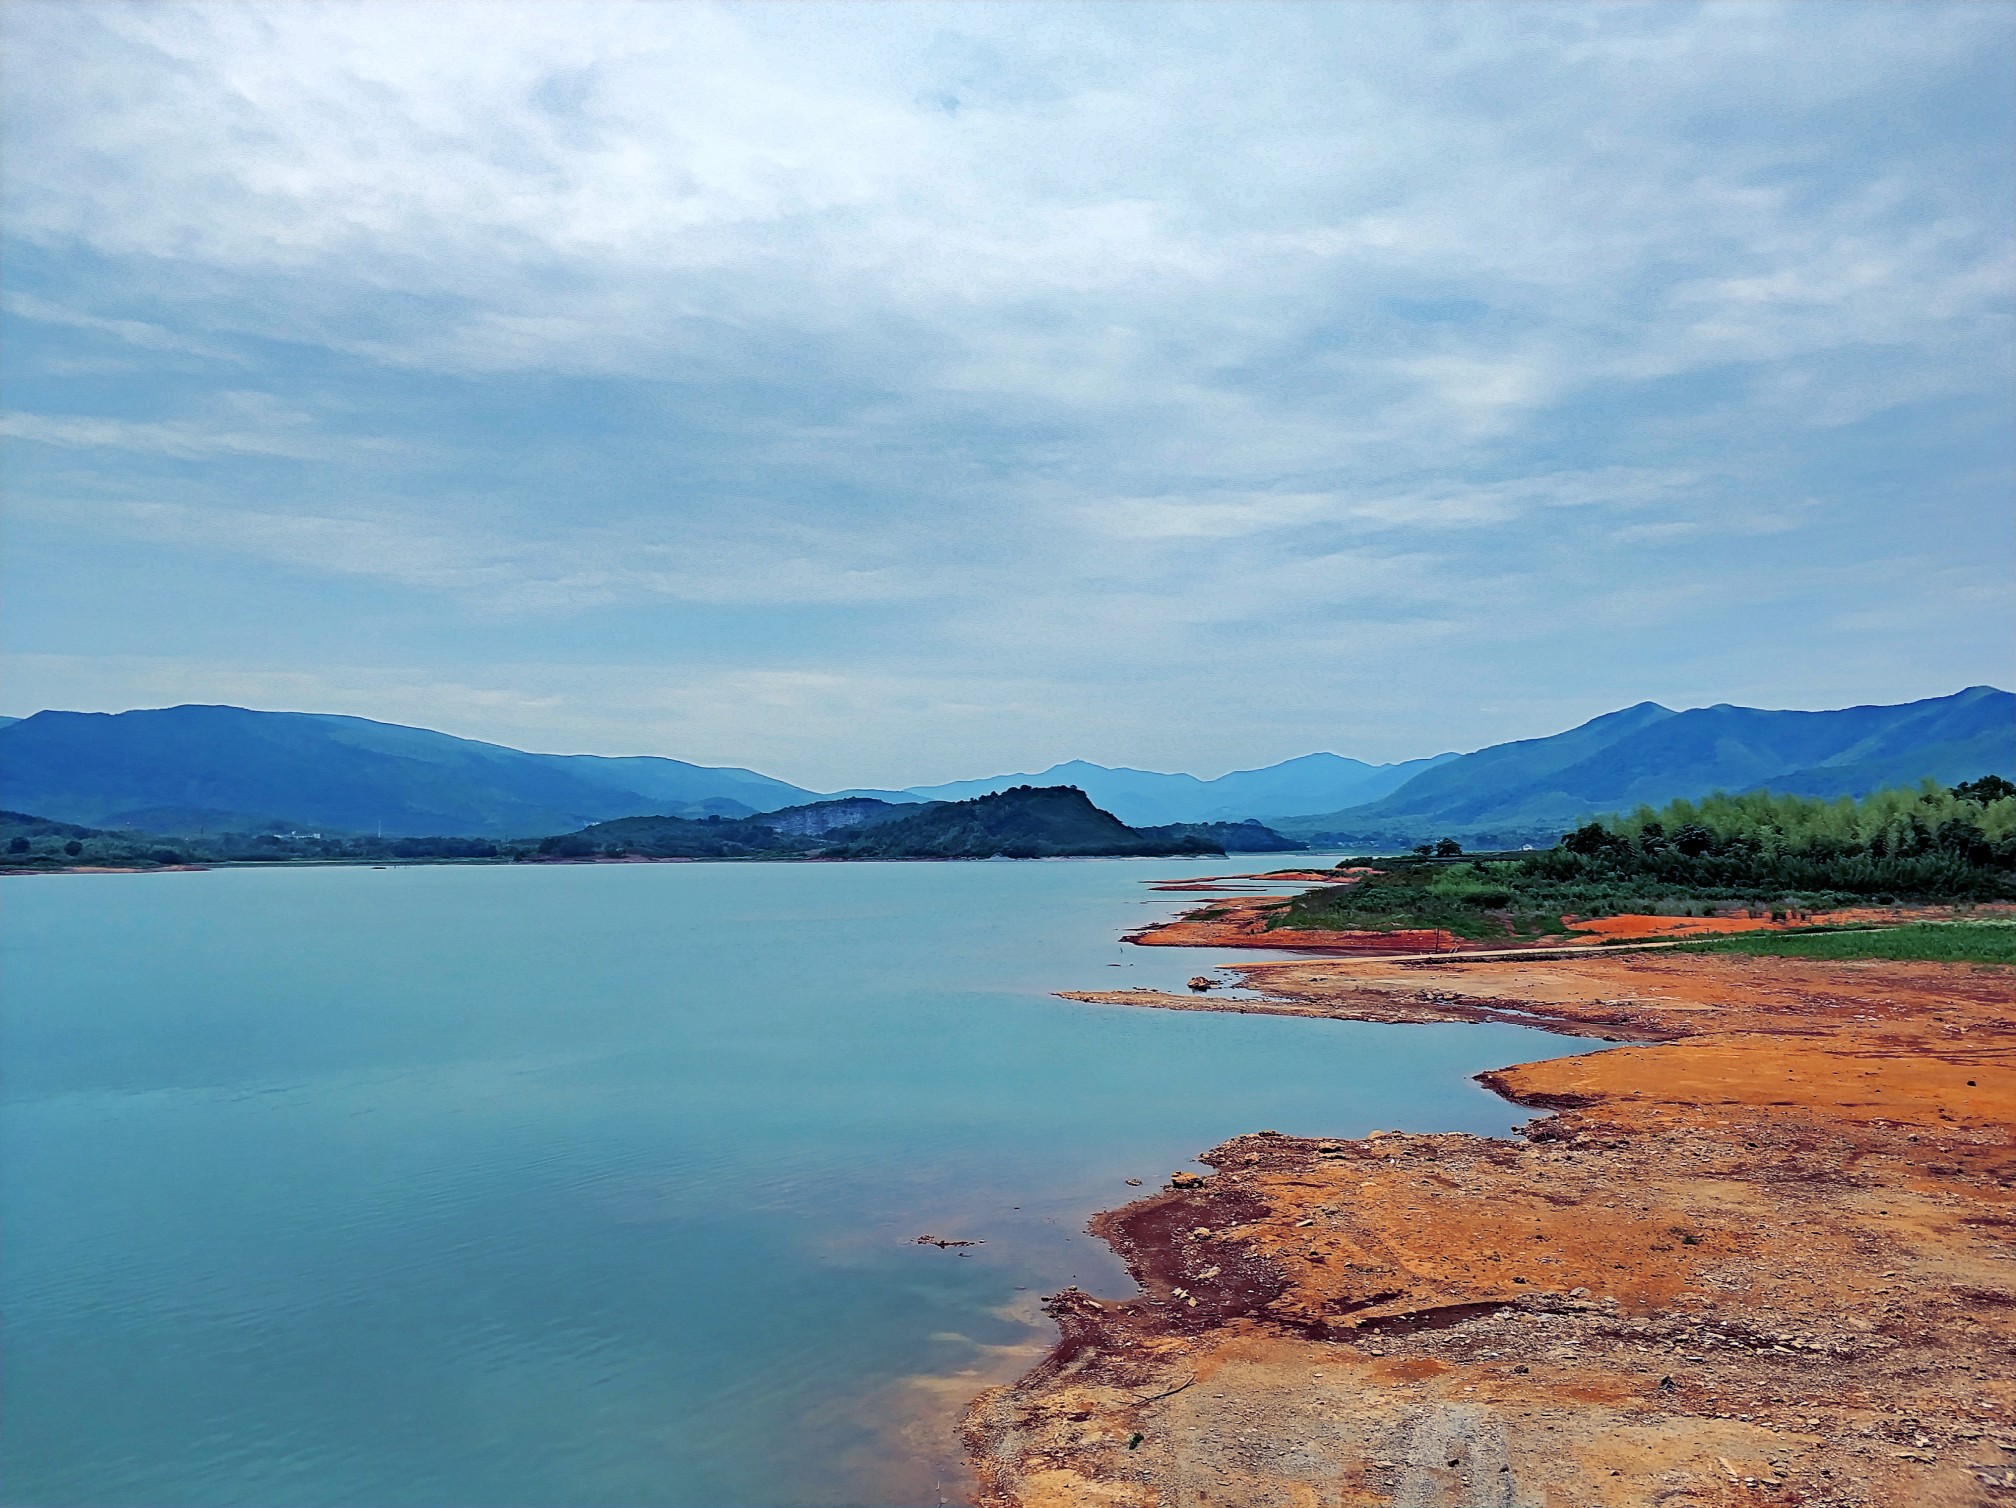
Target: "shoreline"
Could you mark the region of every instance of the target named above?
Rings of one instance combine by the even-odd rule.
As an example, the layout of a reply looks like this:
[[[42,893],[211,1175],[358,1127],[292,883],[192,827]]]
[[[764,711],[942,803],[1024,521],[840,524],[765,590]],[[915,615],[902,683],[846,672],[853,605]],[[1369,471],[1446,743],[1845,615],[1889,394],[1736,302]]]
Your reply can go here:
[[[1557,946],[1506,958],[1326,956],[1230,965],[1254,998],[1090,990],[1065,997],[1127,1006],[1401,1022],[1498,1021],[1620,1043],[1606,1052],[1513,1065],[1477,1077],[1510,1102],[1552,1112],[1511,1138],[1377,1133],[1355,1140],[1241,1135],[1198,1159],[1216,1171],[1095,1216],[1089,1227],[1123,1258],[1141,1291],[1118,1303],[1067,1290],[1047,1301],[1060,1339],[1035,1370],[974,1400],[963,1426],[987,1508],[1406,1504],[1698,1508],[1767,1503],[1922,1508],[2016,1502],[2016,971],[1968,965],[1843,962]]]
[[[1122,860],[1163,863],[1176,858],[1191,862],[1210,855],[1066,854],[1013,858],[1004,854],[981,858],[928,855],[852,859],[790,854],[756,855],[654,856],[647,855],[514,858],[495,857],[333,858],[258,860],[219,860],[168,865],[127,866],[107,865],[17,866],[0,865],[0,878],[42,875],[203,873],[216,870],[279,870],[313,868],[353,868],[484,867],[523,868],[681,864],[861,864],[884,863],[1057,863]],[[1221,857],[1232,859],[1244,856],[1232,853]]]

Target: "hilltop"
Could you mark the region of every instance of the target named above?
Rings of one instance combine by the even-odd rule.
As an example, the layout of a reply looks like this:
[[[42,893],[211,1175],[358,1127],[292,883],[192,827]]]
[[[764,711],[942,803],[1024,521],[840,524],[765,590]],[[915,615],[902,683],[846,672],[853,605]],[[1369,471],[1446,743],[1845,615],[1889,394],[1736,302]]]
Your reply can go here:
[[[1093,804],[1083,791],[1069,786],[1041,788],[1022,786],[965,801],[931,803],[916,813],[874,823],[849,842],[828,851],[833,856],[853,859],[935,857],[952,858],[1096,856],[1222,855],[1223,847],[1193,833],[1152,833],[1130,827]]]

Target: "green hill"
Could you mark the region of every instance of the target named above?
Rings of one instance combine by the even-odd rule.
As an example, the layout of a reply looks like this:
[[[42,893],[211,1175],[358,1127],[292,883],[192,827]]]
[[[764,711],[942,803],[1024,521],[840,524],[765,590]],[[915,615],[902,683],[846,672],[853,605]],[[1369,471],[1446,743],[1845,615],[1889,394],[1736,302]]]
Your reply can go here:
[[[966,801],[930,803],[920,810],[858,830],[855,838],[828,850],[829,856],[853,859],[1103,856],[1223,855],[1221,846],[1192,834],[1155,834],[1126,826],[1074,787],[1020,787]]]
[[[617,819],[539,840],[534,853],[542,857],[576,858],[621,856],[696,858],[795,857],[808,852],[809,841],[779,833],[775,828],[753,820],[715,817],[699,819],[647,815]]]
[[[965,801],[896,806],[863,800],[818,803],[758,818],[697,820],[656,816],[623,818],[540,840],[536,852],[543,857],[816,857],[847,859],[1024,858],[1064,856],[1219,855],[1226,850],[1218,843],[1196,833],[1134,829],[1097,807],[1076,787],[1018,788]]]
[[[1186,837],[1193,837],[1215,846],[1228,854],[1306,851],[1310,845],[1297,839],[1285,836],[1253,819],[1238,822],[1226,821],[1175,823],[1137,829],[1142,834],[1160,840],[1172,841]]]

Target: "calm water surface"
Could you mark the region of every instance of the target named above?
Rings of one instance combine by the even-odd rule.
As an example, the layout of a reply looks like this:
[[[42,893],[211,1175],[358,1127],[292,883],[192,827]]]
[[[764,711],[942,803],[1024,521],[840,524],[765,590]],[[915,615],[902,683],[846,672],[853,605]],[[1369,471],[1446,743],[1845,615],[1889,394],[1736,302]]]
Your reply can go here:
[[[1142,882],[1250,861],[313,869],[4,879],[0,1239],[5,1355],[0,1364],[0,1489],[9,1505],[711,1508],[934,1503],[957,1488],[939,1460],[950,1410],[1033,1338],[1034,1296],[1070,1281],[1116,1296],[1130,1285],[1081,1223],[1225,1136],[1254,1129],[1348,1135],[1379,1127],[1504,1132],[1521,1115],[1467,1080],[1477,1069],[1571,1050],[1565,1041],[1507,1027],[1396,1027],[1094,1007],[1050,999],[1055,989],[1174,984],[1225,956],[1123,947],[1118,932],[1174,908]],[[986,1240],[966,1256],[913,1245],[922,1232]]]

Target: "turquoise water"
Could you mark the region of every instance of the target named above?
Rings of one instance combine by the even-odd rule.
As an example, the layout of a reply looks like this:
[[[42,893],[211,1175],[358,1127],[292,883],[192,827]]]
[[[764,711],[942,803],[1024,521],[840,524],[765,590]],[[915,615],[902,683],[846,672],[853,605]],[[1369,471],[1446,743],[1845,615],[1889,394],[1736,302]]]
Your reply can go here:
[[[7,879],[0,1029],[0,1254],[6,1351],[0,1366],[0,1489],[10,1505],[358,1505],[439,1508],[907,1504],[957,1497],[945,1435],[956,1404],[1034,1338],[1033,1298],[1070,1281],[1118,1295],[1128,1282],[1081,1223],[1225,1136],[1257,1128],[1344,1135],[1384,1126],[1502,1132],[1522,1117],[1466,1079],[1480,1068],[1567,1051],[1565,1041],[1506,1027],[1397,1027],[1087,1006],[1050,999],[1053,989],[1175,984],[1223,955],[1123,947],[1118,932],[1174,909],[1142,882],[1251,860],[847,865],[642,865],[320,869]],[[963,1256],[913,1244],[925,1232],[986,1241]]]

